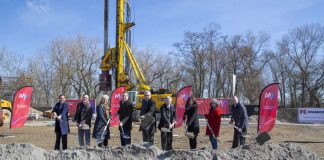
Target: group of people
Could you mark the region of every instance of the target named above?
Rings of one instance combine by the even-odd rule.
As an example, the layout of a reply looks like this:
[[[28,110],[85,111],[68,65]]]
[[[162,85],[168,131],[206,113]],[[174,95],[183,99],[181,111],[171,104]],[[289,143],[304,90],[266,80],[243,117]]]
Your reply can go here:
[[[153,146],[154,142],[154,136],[158,128],[161,132],[161,146],[162,150],[172,150],[173,129],[176,124],[176,110],[171,97],[166,97],[165,102],[160,108],[161,117],[158,126],[156,123],[156,112],[155,110],[156,104],[151,97],[151,92],[147,91],[144,93],[144,97],[140,113],[140,119],[144,122],[140,125],[139,129],[142,133],[143,142]],[[108,95],[103,95],[99,103],[96,108],[96,117],[92,137],[96,139],[96,144],[100,147],[107,146],[110,135],[109,124],[112,117],[108,103],[109,99]],[[78,135],[79,145],[82,147],[90,147],[90,137],[91,119],[94,114],[89,103],[89,95],[84,95],[81,102],[77,104],[76,112],[73,119],[77,123],[78,129]],[[59,150],[61,140],[63,145],[62,150],[67,149],[67,134],[70,132],[68,120],[68,106],[63,95],[59,95],[59,101],[54,107],[52,112],[55,119],[55,131],[56,135],[55,150]],[[233,124],[234,131],[232,147],[233,149],[245,144],[245,135],[247,134],[248,122],[248,118],[245,106],[239,102],[238,98],[234,95],[233,100],[232,114],[230,124]],[[189,139],[190,149],[197,149],[197,138],[200,130],[198,116],[198,104],[194,97],[190,97],[187,101],[185,107],[185,112],[183,118],[185,125],[185,133]],[[132,117],[134,104],[128,99],[128,95],[125,91],[123,94],[123,99],[120,103],[119,109],[117,113],[120,121],[119,125],[121,146],[125,146],[131,143]],[[208,114],[204,115],[206,122],[206,135],[208,135],[213,149],[218,149],[218,140],[221,122],[221,115],[220,102],[216,99],[212,99],[210,102],[210,109]]]

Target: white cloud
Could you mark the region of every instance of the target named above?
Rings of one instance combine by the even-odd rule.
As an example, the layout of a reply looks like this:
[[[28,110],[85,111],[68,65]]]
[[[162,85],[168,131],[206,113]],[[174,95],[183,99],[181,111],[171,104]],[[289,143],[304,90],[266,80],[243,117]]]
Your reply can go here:
[[[49,5],[50,1],[51,0],[27,0],[27,4],[26,2],[28,9],[29,9],[33,12],[38,14],[42,14],[48,12],[50,9]]]

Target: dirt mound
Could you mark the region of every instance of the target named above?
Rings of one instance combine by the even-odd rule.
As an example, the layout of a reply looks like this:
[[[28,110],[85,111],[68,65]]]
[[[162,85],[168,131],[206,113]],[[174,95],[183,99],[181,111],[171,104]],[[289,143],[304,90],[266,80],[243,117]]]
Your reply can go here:
[[[106,148],[94,148],[84,149],[76,148],[72,150],[60,151],[47,151],[30,144],[10,144],[6,145],[2,144],[0,146],[0,159],[33,159],[43,160],[66,159],[92,160],[99,159],[320,159],[324,160],[324,158],[320,158],[316,155],[307,151],[303,147],[290,143],[276,145],[274,144],[267,143],[261,146],[257,144],[252,144],[242,147],[242,149],[214,150],[207,148],[203,148],[195,150],[174,150],[166,152],[162,151],[154,146],[148,147],[144,145],[135,144],[124,147],[118,147],[114,148],[110,147]]]
[[[324,159],[324,158],[321,158],[314,154],[308,151],[301,146],[294,144],[290,143],[278,144],[272,144],[267,142],[261,146],[255,143],[256,144],[251,144],[243,146],[242,149],[229,149],[225,151],[219,152],[219,155],[218,153],[220,159],[256,159],[254,160],[263,159],[289,159],[302,160],[309,159],[307,160],[314,159]]]

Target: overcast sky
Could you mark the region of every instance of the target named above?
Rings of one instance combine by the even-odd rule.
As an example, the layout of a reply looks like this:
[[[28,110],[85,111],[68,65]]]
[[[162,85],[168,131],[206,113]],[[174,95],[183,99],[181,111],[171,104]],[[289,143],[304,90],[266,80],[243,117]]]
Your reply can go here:
[[[229,35],[239,34],[243,34],[249,31],[255,33],[261,31],[268,32],[271,36],[272,47],[280,39],[282,35],[288,33],[290,29],[308,24],[317,23],[324,25],[324,0],[213,0],[130,0],[133,11],[132,15],[136,25],[134,29],[134,46],[137,48],[145,48],[149,47],[163,52],[167,52],[173,49],[172,44],[182,40],[184,31],[201,31],[212,22],[221,25],[221,33]],[[46,47],[50,41],[56,38],[72,38],[79,34],[89,37],[94,37],[100,39],[100,46],[102,49],[103,33],[103,16],[104,0],[0,0],[0,47],[5,46],[12,52],[30,57]],[[110,17],[110,31],[113,32],[110,36],[111,46],[114,44],[114,30],[115,20]],[[111,0],[110,13],[115,13],[115,2]]]

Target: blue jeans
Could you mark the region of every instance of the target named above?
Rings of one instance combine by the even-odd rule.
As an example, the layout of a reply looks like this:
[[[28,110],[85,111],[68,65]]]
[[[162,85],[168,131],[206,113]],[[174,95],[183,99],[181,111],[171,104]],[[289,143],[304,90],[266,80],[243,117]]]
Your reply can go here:
[[[218,146],[217,141],[216,137],[213,137],[211,134],[209,137],[209,138],[211,142],[212,148],[213,149],[217,149],[217,144]]]
[[[121,131],[120,133],[120,138],[122,147],[123,146],[127,146],[125,145],[131,144],[131,131],[129,130],[124,130],[124,136],[129,136],[130,138],[129,139],[125,138],[123,138],[123,135]]]
[[[79,144],[82,148],[84,145],[84,138],[86,142],[86,146],[88,146],[89,148],[90,144],[90,129],[86,130],[82,129],[78,129],[78,136]]]

